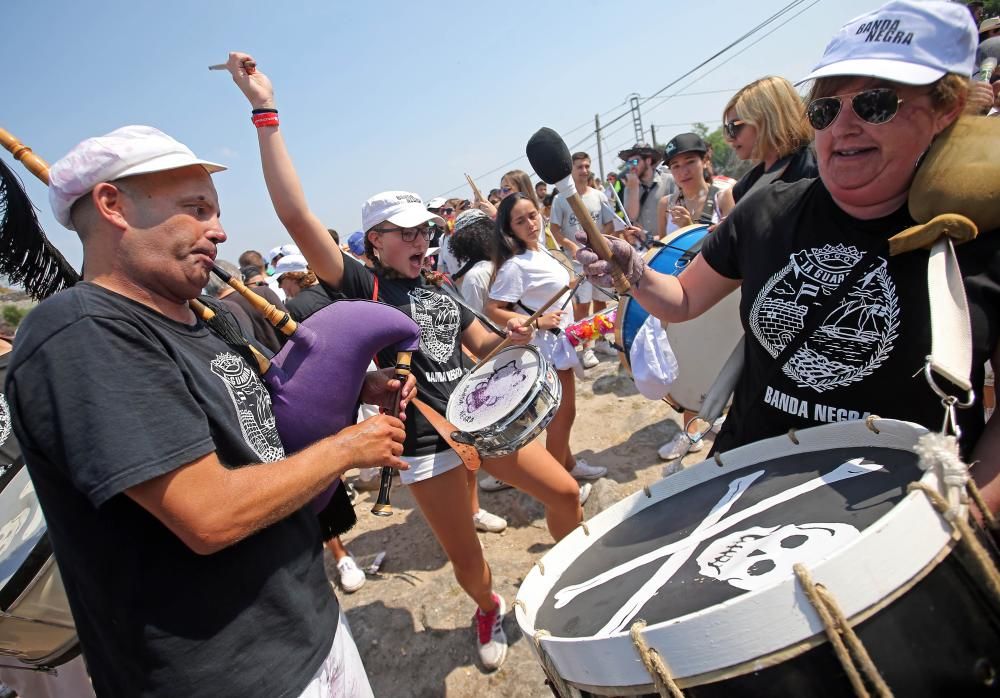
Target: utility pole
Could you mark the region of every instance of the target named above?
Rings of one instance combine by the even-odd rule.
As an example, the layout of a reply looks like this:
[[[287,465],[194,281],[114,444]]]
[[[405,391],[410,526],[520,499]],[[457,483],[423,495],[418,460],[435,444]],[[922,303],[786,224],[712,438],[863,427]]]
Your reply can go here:
[[[636,139],[636,143],[644,141],[644,130],[642,124],[638,94],[632,94],[629,99]]]
[[[657,147],[657,143],[655,131],[655,125],[651,124],[650,128],[651,134],[651,145],[655,148]]]
[[[604,171],[601,129],[599,118],[599,114],[595,114],[595,129],[597,144],[599,168],[599,175],[602,182],[605,178]]]

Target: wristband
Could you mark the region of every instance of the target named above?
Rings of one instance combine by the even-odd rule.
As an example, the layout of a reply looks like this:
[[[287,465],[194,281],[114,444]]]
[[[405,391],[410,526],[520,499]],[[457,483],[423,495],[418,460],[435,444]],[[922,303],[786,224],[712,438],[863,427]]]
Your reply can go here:
[[[279,124],[279,119],[277,110],[273,109],[269,109],[265,110],[254,110],[252,114],[252,122],[254,126],[258,128],[269,127],[277,127]]]

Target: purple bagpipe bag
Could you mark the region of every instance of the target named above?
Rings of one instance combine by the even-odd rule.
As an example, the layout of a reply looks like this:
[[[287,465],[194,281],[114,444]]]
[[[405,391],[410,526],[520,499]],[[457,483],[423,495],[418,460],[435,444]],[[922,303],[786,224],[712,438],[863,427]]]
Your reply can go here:
[[[419,344],[419,326],[403,312],[392,306],[368,300],[338,300],[305,319],[279,352],[272,358],[270,368],[262,377],[271,397],[279,435],[287,452],[294,453],[355,423],[361,389],[370,361],[381,350],[415,351]],[[340,484],[339,479],[311,502],[314,511],[321,511]]]

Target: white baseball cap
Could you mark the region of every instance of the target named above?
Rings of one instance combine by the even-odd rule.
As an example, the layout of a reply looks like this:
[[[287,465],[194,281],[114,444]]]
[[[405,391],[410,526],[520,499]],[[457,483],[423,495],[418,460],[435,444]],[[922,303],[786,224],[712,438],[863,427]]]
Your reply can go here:
[[[266,259],[267,263],[273,265],[275,258],[280,256],[295,255],[301,255],[301,251],[296,245],[289,243],[272,248],[267,254]]]
[[[925,85],[936,81],[949,72],[968,77],[973,73],[975,52],[978,41],[976,27],[969,10],[962,4],[940,0],[892,0],[876,10],[856,18],[844,25],[828,44],[822,58],[810,74],[799,82],[834,76],[857,76],[874,77],[909,85]]]
[[[370,198],[364,203],[362,211],[362,230],[367,231],[386,221],[403,228],[411,228],[431,221],[440,226],[446,225],[444,219],[427,210],[421,198],[414,193],[399,191],[389,191],[380,193]]]
[[[428,201],[426,205],[427,209],[439,209],[445,206],[447,202],[447,199],[443,197],[436,197]]]
[[[49,199],[55,218],[68,229],[74,229],[70,216],[72,205],[99,184],[134,175],[145,174],[196,165],[202,165],[209,174],[225,170],[225,166],[197,158],[189,148],[154,127],[139,125],[131,125],[120,128],[105,135],[84,140],[51,166],[49,173]]]
[[[282,257],[276,264],[274,270],[274,276],[278,277],[284,273],[304,272],[308,271],[308,262],[304,256],[297,254],[291,254]]]

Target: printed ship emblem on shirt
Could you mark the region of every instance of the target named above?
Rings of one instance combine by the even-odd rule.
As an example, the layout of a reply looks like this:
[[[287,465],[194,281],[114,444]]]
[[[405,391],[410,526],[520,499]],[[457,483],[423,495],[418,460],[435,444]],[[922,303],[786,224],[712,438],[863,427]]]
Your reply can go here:
[[[819,393],[861,380],[879,367],[891,352],[898,335],[899,311],[895,285],[888,273],[886,261],[880,257],[873,269],[858,280],[783,367],[783,372],[801,388],[811,388]],[[751,309],[750,323],[753,334],[772,357],[777,357],[802,329],[805,316],[811,307],[822,304],[840,285],[864,255],[856,247],[839,244],[799,251],[789,255],[789,263],[772,276],[758,294]]]

